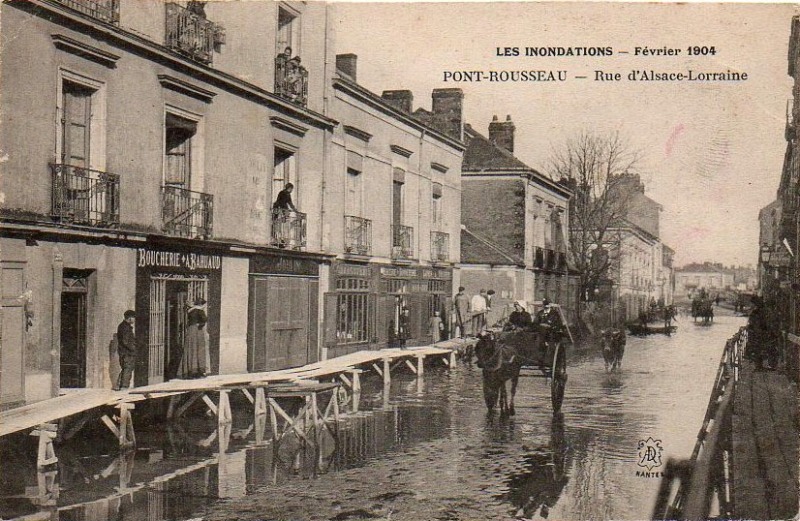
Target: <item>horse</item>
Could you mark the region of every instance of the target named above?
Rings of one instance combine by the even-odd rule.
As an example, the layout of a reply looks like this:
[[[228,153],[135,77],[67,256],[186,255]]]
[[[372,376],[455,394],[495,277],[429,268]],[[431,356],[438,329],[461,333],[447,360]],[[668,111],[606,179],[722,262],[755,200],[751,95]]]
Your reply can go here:
[[[479,336],[474,350],[478,363],[478,367],[482,368],[484,398],[489,413],[492,414],[495,408],[499,406],[502,415],[507,414],[511,416],[515,415],[514,404],[514,399],[522,365],[522,358],[514,347],[506,345],[500,341],[499,335],[491,331],[483,331]],[[511,385],[510,395],[506,386],[509,381]]]
[[[713,322],[714,315],[713,308],[713,300],[706,298],[699,298],[692,301],[692,316],[695,322],[697,322],[697,317],[701,318],[703,324],[708,324],[709,322]]]
[[[612,328],[601,331],[601,341],[606,372],[614,372],[618,367],[621,368],[622,360],[626,343],[626,335],[624,331],[616,328]]]

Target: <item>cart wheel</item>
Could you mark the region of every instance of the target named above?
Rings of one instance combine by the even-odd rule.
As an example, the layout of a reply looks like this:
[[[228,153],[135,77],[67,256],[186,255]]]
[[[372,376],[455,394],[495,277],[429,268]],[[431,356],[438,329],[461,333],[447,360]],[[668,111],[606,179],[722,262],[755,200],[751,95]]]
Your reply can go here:
[[[565,388],[567,380],[566,361],[566,355],[565,350],[560,341],[555,344],[552,367],[551,390],[551,399],[554,414],[559,412],[563,401]]]

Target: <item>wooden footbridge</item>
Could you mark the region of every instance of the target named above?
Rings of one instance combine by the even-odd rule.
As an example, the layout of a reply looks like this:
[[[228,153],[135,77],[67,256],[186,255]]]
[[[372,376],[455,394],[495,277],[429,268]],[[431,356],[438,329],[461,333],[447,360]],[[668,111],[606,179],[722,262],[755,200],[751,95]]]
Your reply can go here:
[[[135,447],[136,441],[132,411],[142,402],[168,399],[166,421],[176,421],[196,402],[202,402],[216,418],[220,427],[228,426],[232,423],[231,393],[240,393],[252,404],[255,423],[264,425],[268,414],[275,443],[291,433],[311,445],[320,429],[328,429],[334,436],[343,405],[357,413],[361,388],[361,377],[374,372],[382,379],[387,389],[393,373],[404,369],[420,376],[424,373],[426,360],[438,360],[451,369],[456,363],[456,353],[466,345],[464,340],[452,340],[424,347],[362,351],[296,368],[276,371],[213,376],[191,380],[177,380],[121,391],[98,389],[64,390],[61,396],[0,413],[0,437],[27,431],[39,438],[37,460],[38,468],[45,468],[58,461],[53,442],[69,439],[90,423],[99,419],[117,439],[122,451]],[[300,401],[298,413],[290,414],[285,407],[289,400]]]

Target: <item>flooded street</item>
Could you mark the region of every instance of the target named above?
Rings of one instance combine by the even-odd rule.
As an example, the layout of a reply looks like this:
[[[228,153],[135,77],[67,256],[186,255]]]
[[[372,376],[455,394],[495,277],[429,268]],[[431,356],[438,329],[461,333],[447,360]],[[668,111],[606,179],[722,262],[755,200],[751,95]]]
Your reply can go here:
[[[403,372],[394,376],[388,401],[378,376],[364,377],[359,413],[345,415],[339,426],[339,443],[327,432],[318,451],[303,447],[293,435],[274,447],[269,425],[252,425],[252,409],[235,410],[231,432],[217,432],[214,418],[185,419],[175,426],[151,425],[137,431],[138,451],[118,457],[108,431],[87,431],[108,442],[108,446],[74,440],[59,449],[58,472],[36,474],[32,437],[25,450],[4,445],[0,473],[0,518],[64,520],[300,519],[317,520],[376,519],[430,520],[543,518],[558,519],[644,519],[650,516],[659,483],[657,478],[638,476],[637,443],[650,437],[661,442],[663,458],[689,458],[702,420],[724,342],[743,324],[745,319],[721,316],[712,327],[695,326],[690,319],[680,319],[675,336],[629,337],[621,372],[607,375],[597,347],[578,348],[569,353],[567,386],[561,415],[554,418],[544,378],[521,378],[516,400],[516,415],[508,419],[486,417],[479,369],[461,364],[452,372],[438,367],[429,369],[421,380]]]

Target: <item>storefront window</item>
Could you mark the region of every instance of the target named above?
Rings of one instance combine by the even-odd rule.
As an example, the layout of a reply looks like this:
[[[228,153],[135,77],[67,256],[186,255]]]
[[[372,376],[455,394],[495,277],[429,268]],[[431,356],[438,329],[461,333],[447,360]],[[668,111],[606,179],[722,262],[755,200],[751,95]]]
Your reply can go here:
[[[337,299],[337,319],[336,336],[338,345],[367,342],[371,337],[371,309],[369,303],[369,293],[370,285],[368,280],[357,278],[341,278],[336,281]]]

